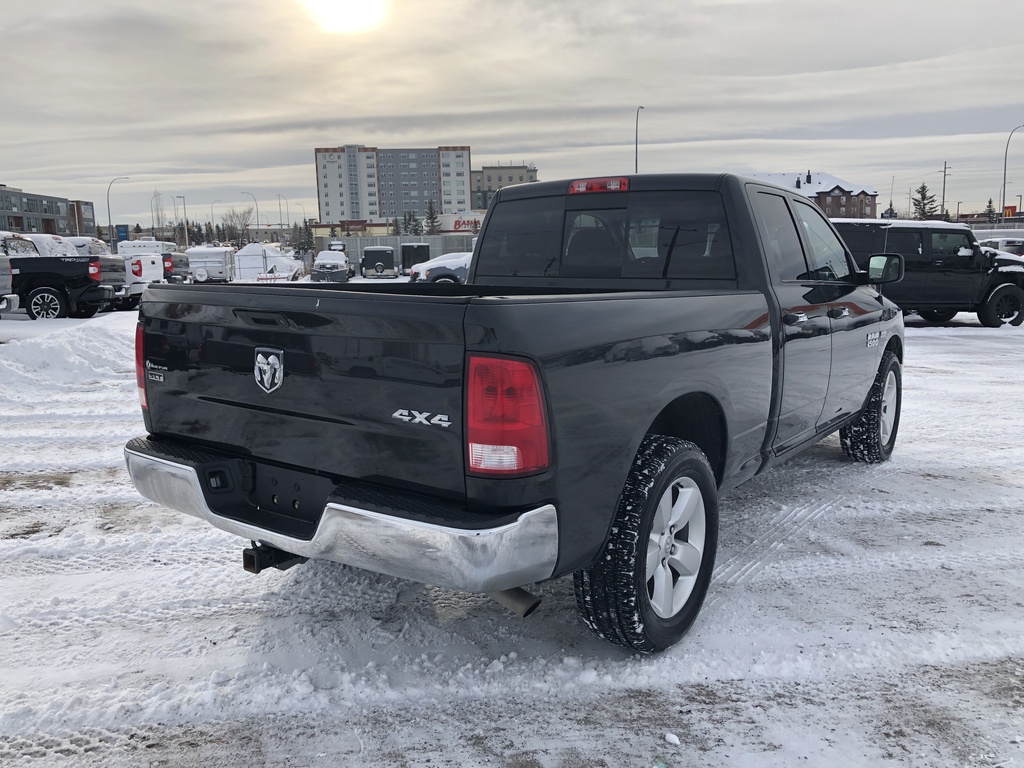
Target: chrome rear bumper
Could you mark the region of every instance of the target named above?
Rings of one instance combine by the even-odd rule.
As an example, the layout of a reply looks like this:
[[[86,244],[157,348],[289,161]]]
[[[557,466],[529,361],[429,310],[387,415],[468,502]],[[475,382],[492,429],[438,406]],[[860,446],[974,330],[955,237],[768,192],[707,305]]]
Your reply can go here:
[[[16,310],[20,307],[20,299],[18,295],[14,294],[5,294],[0,296],[0,312],[12,312]]]
[[[524,512],[511,524],[485,529],[464,529],[423,523],[328,501],[311,540],[298,539],[216,514],[207,504],[198,473],[193,467],[125,448],[125,457],[130,477],[140,493],[151,501],[203,519],[216,527],[249,540],[265,543],[303,557],[331,560],[372,571],[457,590],[482,593],[500,591],[545,580],[553,574],[558,554],[557,510],[549,504]]]

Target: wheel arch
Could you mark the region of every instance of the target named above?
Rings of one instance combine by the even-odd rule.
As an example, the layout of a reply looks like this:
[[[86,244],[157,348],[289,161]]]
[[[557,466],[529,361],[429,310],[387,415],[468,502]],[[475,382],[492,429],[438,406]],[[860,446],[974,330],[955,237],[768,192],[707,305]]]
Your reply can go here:
[[[707,458],[714,473],[717,485],[721,485],[724,473],[728,435],[724,410],[719,402],[712,395],[702,392],[692,392],[681,396],[665,406],[649,427],[646,434],[658,434],[687,440],[698,446]]]

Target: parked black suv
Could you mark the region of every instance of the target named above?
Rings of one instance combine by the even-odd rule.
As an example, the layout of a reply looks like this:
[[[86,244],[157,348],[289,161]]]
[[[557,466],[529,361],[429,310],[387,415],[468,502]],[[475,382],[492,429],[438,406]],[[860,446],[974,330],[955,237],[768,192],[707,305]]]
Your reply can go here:
[[[945,322],[960,312],[976,312],[982,324],[989,327],[999,327],[1005,324],[1020,325],[1024,319],[1024,258],[983,248],[967,225],[940,221],[832,219],[860,267],[864,268],[870,255],[884,252],[902,254],[906,269],[903,281],[885,287],[885,294],[906,312],[915,311],[928,322]]]

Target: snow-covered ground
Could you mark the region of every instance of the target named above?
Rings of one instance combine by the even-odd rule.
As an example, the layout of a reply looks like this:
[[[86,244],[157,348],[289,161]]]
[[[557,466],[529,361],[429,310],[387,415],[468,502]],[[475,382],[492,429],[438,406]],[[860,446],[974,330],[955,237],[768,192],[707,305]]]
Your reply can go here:
[[[662,656],[640,658],[591,636],[576,614],[570,579],[539,586],[545,602],[529,619],[517,618],[483,596],[460,594],[321,562],[253,576],[241,568],[243,541],[145,501],[133,490],[123,466],[122,445],[143,430],[135,393],[132,313],[111,313],[87,320],[31,321],[19,314],[0,323],[0,766],[485,766],[567,768],[590,766],[1011,766],[1024,762],[1024,328],[985,329],[966,313],[942,327],[925,327],[908,318],[904,409],[897,451],[883,466],[847,462],[834,438],[723,496],[720,553],[707,605],[690,635]]]

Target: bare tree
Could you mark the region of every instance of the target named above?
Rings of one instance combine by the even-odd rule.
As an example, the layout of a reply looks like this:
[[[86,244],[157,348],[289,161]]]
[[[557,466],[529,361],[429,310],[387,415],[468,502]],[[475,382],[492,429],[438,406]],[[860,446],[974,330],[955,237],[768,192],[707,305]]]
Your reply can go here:
[[[222,219],[224,231],[224,235],[227,240],[236,241],[243,239],[252,220],[254,208],[250,206],[239,210],[232,208],[223,214]]]

